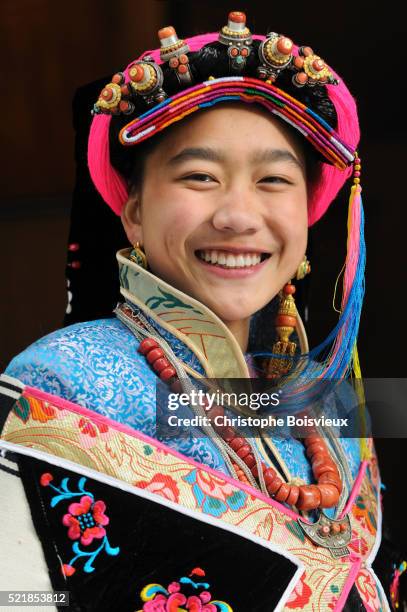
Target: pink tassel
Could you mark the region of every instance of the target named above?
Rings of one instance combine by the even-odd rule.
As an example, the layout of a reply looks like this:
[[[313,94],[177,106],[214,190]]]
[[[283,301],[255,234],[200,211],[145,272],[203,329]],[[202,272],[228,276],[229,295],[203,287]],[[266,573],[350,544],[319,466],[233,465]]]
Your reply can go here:
[[[359,256],[360,228],[360,195],[361,189],[359,185],[353,185],[351,189],[351,193],[349,201],[348,224],[348,229],[347,252],[344,276],[343,281],[343,290],[341,307],[344,308],[355,277],[356,269]]]

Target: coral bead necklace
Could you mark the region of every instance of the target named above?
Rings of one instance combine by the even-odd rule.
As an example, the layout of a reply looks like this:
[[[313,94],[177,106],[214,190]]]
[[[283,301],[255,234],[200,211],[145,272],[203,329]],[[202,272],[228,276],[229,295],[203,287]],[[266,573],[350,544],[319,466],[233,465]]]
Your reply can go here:
[[[277,473],[275,469],[261,462],[262,475],[268,494],[278,501],[289,505],[296,506],[298,510],[305,511],[317,509],[329,508],[337,505],[342,491],[342,483],[339,471],[329,452],[328,448],[323,438],[315,432],[304,440],[307,455],[311,462],[313,474],[318,484],[304,485],[296,485],[285,483]],[[167,383],[173,392],[182,392],[182,387],[176,371],[165,356],[164,351],[153,337],[148,337],[141,341],[138,350],[146,359],[161,380]],[[214,423],[213,428],[223,440],[237,455],[244,463],[258,482],[259,476],[259,468],[251,445],[230,426],[217,426]],[[206,414],[213,420],[216,416],[224,414],[224,409],[220,406],[213,406]],[[234,467],[237,477],[243,482],[248,483],[247,477],[242,469],[236,463]]]

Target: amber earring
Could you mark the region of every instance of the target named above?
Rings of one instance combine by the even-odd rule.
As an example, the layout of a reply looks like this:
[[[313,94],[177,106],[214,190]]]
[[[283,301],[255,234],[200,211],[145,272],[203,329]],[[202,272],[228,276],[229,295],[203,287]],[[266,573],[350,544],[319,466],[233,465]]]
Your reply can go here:
[[[297,269],[296,275],[296,279],[298,280],[302,280],[307,275],[311,272],[311,266],[309,260],[308,260],[306,255],[304,255],[304,257]]]
[[[142,248],[139,241],[137,241],[133,247],[133,249],[130,254],[130,260],[137,264],[145,269],[147,269],[147,259],[146,255],[142,249]]]

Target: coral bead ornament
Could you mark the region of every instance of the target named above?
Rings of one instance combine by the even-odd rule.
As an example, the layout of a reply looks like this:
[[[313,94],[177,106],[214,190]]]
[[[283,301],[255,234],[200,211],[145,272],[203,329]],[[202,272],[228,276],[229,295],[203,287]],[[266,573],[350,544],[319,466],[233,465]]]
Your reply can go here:
[[[142,81],[144,77],[144,69],[142,65],[140,64],[134,64],[129,70],[129,76],[131,81],[136,83]]]
[[[122,98],[121,89],[120,85],[116,83],[112,82],[104,87],[100,94],[92,112],[97,113],[103,112],[117,114],[120,112],[119,108],[119,104]]]
[[[149,363],[152,364],[155,360],[160,358],[164,356],[164,352],[161,348],[157,347],[158,348],[154,348],[147,353],[146,357]]]
[[[229,13],[228,19],[229,23],[231,22],[236,24],[240,23],[241,24],[246,24],[246,14],[240,11],[233,11]]]
[[[176,377],[176,369],[171,366],[165,368],[161,371],[159,375],[161,380],[164,382],[166,382]]]
[[[141,354],[145,355],[153,348],[155,348],[159,346],[157,342],[152,338],[144,338],[146,339],[142,340],[139,346],[138,350]]]
[[[251,33],[246,24],[246,17],[245,13],[238,11],[231,11],[228,16],[228,23],[221,30],[219,34],[219,42],[227,46],[227,51],[229,58],[229,65],[231,73],[241,73],[246,66],[247,59],[251,53],[252,37]]]
[[[319,58],[317,59],[315,59],[312,63],[312,67],[314,71],[319,72],[325,67],[325,63]]]
[[[268,34],[266,40],[261,43],[259,47],[258,53],[260,61],[260,65],[257,70],[258,77],[265,80],[273,82],[279,76],[280,72],[289,66],[293,59],[292,51],[293,49],[293,44],[292,40],[282,35],[273,32]]]
[[[293,82],[296,86],[301,87],[306,85],[308,81],[308,76],[304,73],[306,72],[301,72],[299,73],[294,75],[292,81],[293,79]]]
[[[129,79],[128,85],[133,95],[142,97],[147,105],[156,104],[167,97],[162,88],[164,77],[161,67],[148,57],[144,57],[143,60],[134,62],[129,68],[128,72],[130,81]]]
[[[304,485],[300,487],[298,502],[297,501],[297,507],[301,510],[308,511],[316,508],[320,506],[321,499],[321,495],[319,490],[316,485]]]
[[[160,57],[163,62],[168,62],[169,67],[172,68],[179,82],[183,85],[191,85],[193,81],[192,73],[190,69],[188,53],[189,53],[190,49],[186,42],[178,37],[174,27],[169,26],[158,31],[158,36],[160,43]]]
[[[119,73],[114,74],[112,78],[112,83],[120,85],[123,85],[125,81],[125,77],[123,73],[121,72],[117,72]]]
[[[171,69],[172,68],[180,83],[184,85],[192,84],[193,80],[192,73],[190,69],[188,54],[190,51],[188,44],[183,40],[178,38],[176,31],[172,26],[168,26],[159,30],[158,35],[160,43],[160,57],[163,62],[167,62]]]
[[[106,102],[107,102],[111,101],[114,97],[114,92],[112,88],[111,87],[107,87],[102,91],[101,96]]]
[[[282,55],[287,56],[291,55],[291,54],[293,47],[293,42],[292,40],[284,36],[279,38],[276,47],[277,51]]]
[[[168,27],[161,28],[158,32],[158,36],[161,42],[162,41],[166,41],[168,38],[171,43],[177,42],[178,38],[176,35],[176,32],[173,26],[166,26]]]

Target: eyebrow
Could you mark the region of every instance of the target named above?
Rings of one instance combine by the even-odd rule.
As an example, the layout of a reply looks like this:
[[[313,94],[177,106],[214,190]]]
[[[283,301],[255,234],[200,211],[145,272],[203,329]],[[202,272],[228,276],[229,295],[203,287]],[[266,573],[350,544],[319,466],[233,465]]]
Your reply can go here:
[[[300,170],[304,170],[304,167],[300,160],[287,149],[266,149],[264,150],[258,151],[253,154],[249,160],[253,163],[271,163],[275,162],[284,161],[292,163],[296,165]]]
[[[168,165],[175,166],[190,160],[200,160],[216,162],[225,162],[225,156],[221,151],[206,147],[190,147],[182,150],[168,161]],[[248,159],[252,164],[267,163],[273,163],[281,161],[289,162],[294,164],[303,172],[304,167],[300,160],[287,149],[263,149],[254,152]]]
[[[221,152],[211,148],[199,147],[193,147],[189,148],[186,148],[176,155],[169,160],[168,163],[170,166],[177,165],[189,160],[194,159],[217,162],[223,162],[225,159],[224,155]]]

